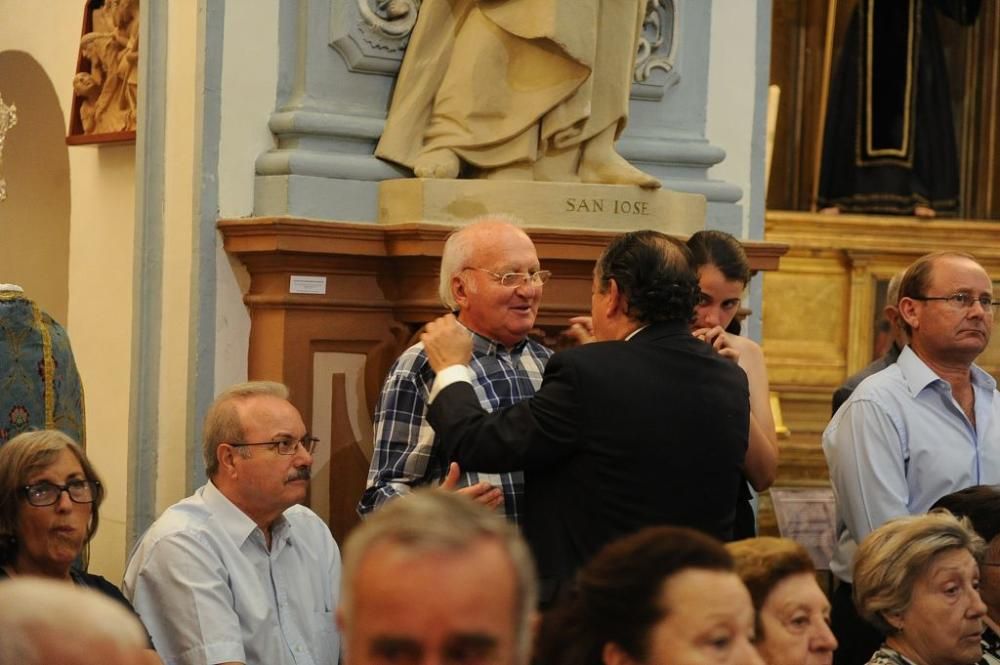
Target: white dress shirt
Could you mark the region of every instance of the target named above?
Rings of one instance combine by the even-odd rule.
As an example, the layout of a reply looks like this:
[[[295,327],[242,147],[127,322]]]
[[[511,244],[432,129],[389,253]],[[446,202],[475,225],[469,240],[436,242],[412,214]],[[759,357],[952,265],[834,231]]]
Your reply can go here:
[[[289,508],[272,527],[271,550],[267,548],[263,531],[209,481],[190,497],[167,509],[144,535],[131,555],[122,588],[150,633],[154,646],[165,664],[204,665],[232,661],[255,665],[334,665],[339,659],[339,638],[333,625],[340,580],[340,554],[327,526],[308,508],[298,505]]]

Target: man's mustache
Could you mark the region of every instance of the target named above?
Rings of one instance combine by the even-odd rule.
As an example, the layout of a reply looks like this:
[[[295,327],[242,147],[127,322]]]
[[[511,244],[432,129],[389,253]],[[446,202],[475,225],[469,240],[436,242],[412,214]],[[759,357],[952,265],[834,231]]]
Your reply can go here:
[[[311,467],[301,467],[296,469],[291,473],[286,482],[293,482],[299,480],[309,481],[311,477]]]

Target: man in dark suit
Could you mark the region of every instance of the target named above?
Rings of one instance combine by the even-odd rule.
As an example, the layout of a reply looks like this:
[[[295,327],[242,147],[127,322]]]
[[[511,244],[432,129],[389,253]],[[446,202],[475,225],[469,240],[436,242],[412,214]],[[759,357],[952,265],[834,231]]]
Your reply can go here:
[[[895,363],[907,341],[907,335],[902,326],[898,305],[900,284],[903,274],[903,270],[893,275],[887,286],[886,301],[883,311],[884,320],[888,325],[888,330],[891,341],[891,345],[884,355],[877,359],[861,370],[847,378],[835,392],[832,399],[832,414],[836,413],[840,407],[851,395],[863,380]]]
[[[523,468],[526,472],[526,522],[522,525],[539,567],[543,604],[550,603],[579,567],[609,541],[652,524],[691,526],[724,540],[730,540],[749,428],[749,395],[746,375],[737,365],[691,334],[689,327],[699,293],[697,279],[688,262],[687,250],[656,231],[637,231],[613,239],[595,266],[592,300],[593,329],[598,341],[558,353],[551,358],[536,396],[501,412],[487,413],[479,405],[468,379],[469,336],[448,316],[431,323],[422,339],[437,376],[428,417],[451,459],[466,467],[495,471]]]

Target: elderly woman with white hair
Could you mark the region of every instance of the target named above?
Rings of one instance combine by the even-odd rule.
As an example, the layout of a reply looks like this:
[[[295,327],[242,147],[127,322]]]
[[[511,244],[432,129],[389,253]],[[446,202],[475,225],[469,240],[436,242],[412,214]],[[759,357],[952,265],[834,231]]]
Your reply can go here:
[[[983,540],[973,531],[968,522],[942,510],[925,515],[902,517],[890,521],[874,531],[860,544],[855,557],[854,578],[854,600],[860,614],[883,633],[885,640],[869,661],[869,665],[971,665],[982,657],[981,636],[987,609],[979,593],[979,563],[985,548]]]

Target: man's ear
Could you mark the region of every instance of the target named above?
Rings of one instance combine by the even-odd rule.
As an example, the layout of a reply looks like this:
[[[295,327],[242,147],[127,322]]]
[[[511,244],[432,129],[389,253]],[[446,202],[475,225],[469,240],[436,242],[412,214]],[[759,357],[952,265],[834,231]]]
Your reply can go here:
[[[216,449],[216,456],[219,466],[219,473],[223,475],[230,476],[235,475],[235,456],[238,454],[236,448],[226,443],[220,443]]]
[[[469,289],[464,279],[458,274],[452,276],[450,285],[452,296],[457,305],[459,310],[465,309],[469,301]]]
[[[608,289],[606,293],[607,299],[605,305],[606,308],[605,315],[609,320],[617,318],[622,315],[627,316],[627,309],[625,300],[614,278],[610,278],[608,284]]]
[[[909,325],[911,329],[918,329],[917,302],[909,297],[904,297],[899,300],[897,308],[899,313],[899,317]]]

